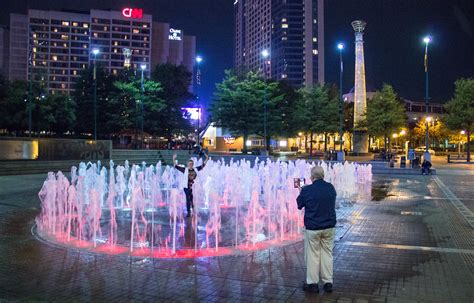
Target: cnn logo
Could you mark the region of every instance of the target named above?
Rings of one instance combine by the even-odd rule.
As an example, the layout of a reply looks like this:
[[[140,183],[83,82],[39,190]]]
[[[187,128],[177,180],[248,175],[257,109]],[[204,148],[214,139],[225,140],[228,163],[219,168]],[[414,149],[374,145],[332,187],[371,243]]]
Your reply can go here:
[[[122,15],[127,18],[132,18],[141,19],[143,15],[143,9],[137,8],[124,8],[122,11]]]

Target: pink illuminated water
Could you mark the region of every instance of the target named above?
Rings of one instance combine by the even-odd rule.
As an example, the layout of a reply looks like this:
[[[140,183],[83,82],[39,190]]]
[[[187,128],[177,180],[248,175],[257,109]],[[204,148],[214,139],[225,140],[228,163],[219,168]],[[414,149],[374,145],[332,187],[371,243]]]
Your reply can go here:
[[[79,168],[72,167],[70,180],[62,173],[49,173],[39,193],[42,210],[36,220],[38,233],[43,239],[63,245],[109,254],[128,254],[140,256],[175,258],[214,256],[281,245],[301,239],[303,212],[297,209],[296,200],[299,190],[293,187],[293,178],[304,178],[308,181],[311,167],[318,164],[324,168],[327,181],[334,185],[338,194],[338,202],[364,200],[370,196],[372,177],[371,166],[352,163],[311,163],[301,160],[287,162],[257,161],[253,163],[246,161],[231,162],[225,165],[223,161],[209,161],[198,177],[193,187],[194,201],[194,212],[191,218],[185,218],[186,211],[184,192],[179,186],[182,182],[183,175],[172,167],[160,165],[133,165],[115,166],[112,160],[108,169],[97,163],[80,163]]]

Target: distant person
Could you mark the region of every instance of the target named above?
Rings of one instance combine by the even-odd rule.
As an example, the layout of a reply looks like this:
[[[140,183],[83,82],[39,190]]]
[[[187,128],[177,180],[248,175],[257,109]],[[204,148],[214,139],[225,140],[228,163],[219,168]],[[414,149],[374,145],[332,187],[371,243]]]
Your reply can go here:
[[[297,199],[298,209],[305,208],[304,221],[305,228],[304,237],[305,260],[306,266],[306,280],[303,286],[303,290],[311,292],[318,293],[319,289],[318,283],[321,277],[324,291],[329,293],[332,292],[333,282],[333,257],[332,252],[334,243],[336,219],[335,205],[336,193],[334,186],[324,180],[324,169],[320,166],[316,166],[311,169],[311,178],[312,184],[303,187]]]
[[[184,186],[184,190],[186,198],[187,217],[190,217],[192,208],[194,212],[193,198],[192,187],[197,176],[197,171],[201,171],[205,166],[209,158],[207,154],[205,159],[202,165],[194,168],[194,161],[190,159],[187,164],[187,167],[179,166],[176,159],[176,153],[173,156],[173,163],[176,169],[184,174],[184,178],[188,180],[186,181]]]
[[[412,163],[412,168],[419,168],[420,166],[420,159],[419,157],[415,157],[415,158]]]
[[[422,173],[423,175],[427,175],[431,174],[431,169],[432,165],[430,161],[426,160],[423,160],[422,167]]]

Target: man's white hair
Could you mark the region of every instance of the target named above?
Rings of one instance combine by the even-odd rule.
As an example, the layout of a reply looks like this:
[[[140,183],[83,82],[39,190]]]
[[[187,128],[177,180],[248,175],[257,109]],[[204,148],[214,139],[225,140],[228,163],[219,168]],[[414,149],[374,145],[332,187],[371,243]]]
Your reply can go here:
[[[324,169],[320,166],[316,166],[311,169],[311,180],[315,180],[324,179]]]

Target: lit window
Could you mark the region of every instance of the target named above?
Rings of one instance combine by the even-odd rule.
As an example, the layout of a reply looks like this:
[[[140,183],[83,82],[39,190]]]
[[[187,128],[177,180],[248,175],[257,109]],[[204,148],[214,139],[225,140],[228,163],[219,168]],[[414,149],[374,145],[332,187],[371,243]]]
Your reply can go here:
[[[58,30],[59,29],[55,28],[54,27],[53,32],[58,32]]]
[[[313,49],[313,51],[312,51],[314,55],[318,55],[318,50],[317,49]]]
[[[287,19],[286,18],[282,18],[281,22],[282,21],[283,22],[287,22]]]
[[[98,37],[98,33],[96,32],[94,32],[93,35],[96,39]]]
[[[313,23],[316,24],[317,22],[317,20],[315,19],[313,19]]]
[[[62,34],[61,37],[62,40],[68,40],[69,36],[68,38],[68,35],[66,35]]]
[[[280,26],[283,28],[288,28],[288,24],[284,23]]]
[[[317,42],[317,38],[315,37],[313,37],[312,40],[313,42]]]
[[[113,44],[114,46],[118,46],[118,41],[114,41]]]
[[[287,78],[287,74],[282,74],[281,77],[282,78],[284,79]]]
[[[108,30],[108,27],[106,26],[105,25],[103,30],[106,31]]]
[[[53,55],[52,58],[53,61],[57,61],[57,59],[58,59],[56,55]]]
[[[76,27],[78,26],[78,22],[73,22],[72,25]]]
[[[147,28],[148,27],[147,24],[143,24],[143,28]]]
[[[88,28],[88,24],[87,23],[83,23],[83,27],[86,28]]]
[[[67,21],[62,21],[62,25],[65,26],[69,26],[70,23]]]
[[[65,83],[61,83],[61,88],[64,89],[66,88],[66,84]]]
[[[281,41],[282,40],[283,41],[287,41],[287,37],[282,37]]]
[[[77,73],[78,75],[77,70],[73,70],[72,74],[73,72],[73,75],[77,75]]]
[[[133,29],[133,33],[137,34],[141,32],[140,31],[139,29]]]

